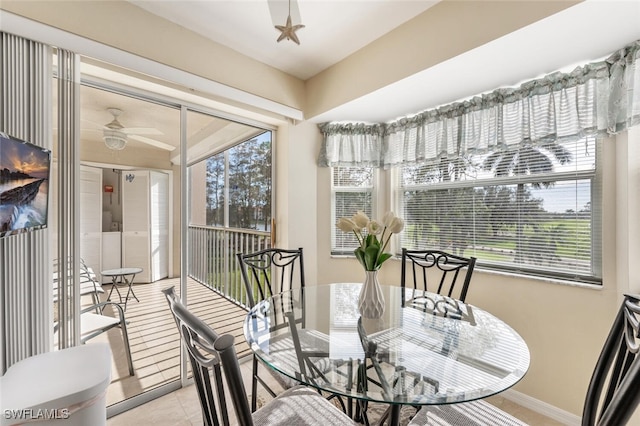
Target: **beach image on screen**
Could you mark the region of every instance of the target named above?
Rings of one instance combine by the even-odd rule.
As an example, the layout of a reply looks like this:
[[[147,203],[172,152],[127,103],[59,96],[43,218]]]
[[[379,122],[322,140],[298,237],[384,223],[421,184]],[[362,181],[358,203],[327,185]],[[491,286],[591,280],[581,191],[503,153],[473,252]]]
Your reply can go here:
[[[31,229],[41,228],[47,226],[47,212],[49,181],[50,151],[0,133],[0,236],[5,236]]]

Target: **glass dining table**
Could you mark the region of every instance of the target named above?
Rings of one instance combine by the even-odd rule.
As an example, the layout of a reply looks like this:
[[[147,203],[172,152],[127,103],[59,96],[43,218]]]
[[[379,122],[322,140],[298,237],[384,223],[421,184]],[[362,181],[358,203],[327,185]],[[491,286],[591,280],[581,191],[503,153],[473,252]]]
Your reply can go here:
[[[399,424],[400,408],[404,405],[420,406],[458,403],[488,397],[510,388],[526,374],[530,361],[529,349],[519,334],[503,321],[478,307],[436,294],[393,286],[382,286],[386,309],[379,318],[363,318],[358,311],[358,297],[362,283],[334,283],[287,291],[258,303],[247,314],[244,325],[245,337],[252,351],[272,369],[301,383],[340,397],[349,415],[358,421],[366,416],[367,405],[372,402],[388,404],[387,416],[391,425]]]

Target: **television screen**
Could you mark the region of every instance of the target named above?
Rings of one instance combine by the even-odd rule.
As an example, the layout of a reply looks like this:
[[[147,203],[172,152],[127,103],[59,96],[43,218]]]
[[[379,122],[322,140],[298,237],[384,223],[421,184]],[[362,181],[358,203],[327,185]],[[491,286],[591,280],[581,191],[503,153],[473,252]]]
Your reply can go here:
[[[30,230],[43,228],[47,226],[47,216],[51,151],[0,132],[0,237],[11,235]]]

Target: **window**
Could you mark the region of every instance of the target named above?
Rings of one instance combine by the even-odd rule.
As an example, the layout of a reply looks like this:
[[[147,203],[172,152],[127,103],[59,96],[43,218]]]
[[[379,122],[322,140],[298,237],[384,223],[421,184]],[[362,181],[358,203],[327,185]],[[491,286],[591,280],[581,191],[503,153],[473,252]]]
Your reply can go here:
[[[332,223],[336,223],[337,219],[341,217],[351,217],[359,210],[364,211],[370,218],[374,212],[375,196],[374,198],[375,178],[375,172],[373,167],[332,167]],[[358,242],[353,233],[345,233],[340,231],[334,226],[332,226],[332,254],[353,254],[353,250],[358,246]]]
[[[400,234],[401,246],[411,249],[439,249],[467,257],[474,256],[482,267],[514,271],[529,274],[584,281],[600,282],[601,275],[600,212],[594,206],[600,206],[600,183],[597,173],[597,150],[599,143],[592,137],[572,141],[552,142],[536,145],[517,145],[495,153],[473,154],[463,158],[443,158],[438,164],[405,166],[400,169],[396,195],[400,203],[399,210],[406,223],[404,231]]]
[[[271,166],[271,132],[266,132],[256,137],[239,144],[225,151],[208,158],[206,162],[207,180],[206,185],[207,197],[206,208],[207,226],[225,226],[225,211],[227,211],[227,226],[235,228],[269,231],[271,227],[271,181],[272,177]]]

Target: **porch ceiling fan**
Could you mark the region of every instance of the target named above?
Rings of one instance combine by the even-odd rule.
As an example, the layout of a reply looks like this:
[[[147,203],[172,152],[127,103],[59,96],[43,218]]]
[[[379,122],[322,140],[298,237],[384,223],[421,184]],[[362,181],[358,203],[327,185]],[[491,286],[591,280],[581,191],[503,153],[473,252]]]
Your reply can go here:
[[[119,108],[110,107],[106,110],[113,116],[113,120],[103,126],[103,141],[108,148],[114,150],[121,150],[125,148],[129,139],[131,139],[162,149],[169,151],[173,151],[176,147],[141,135],[162,135],[163,133],[157,129],[153,128],[136,128],[123,126],[117,118],[123,113]]]

